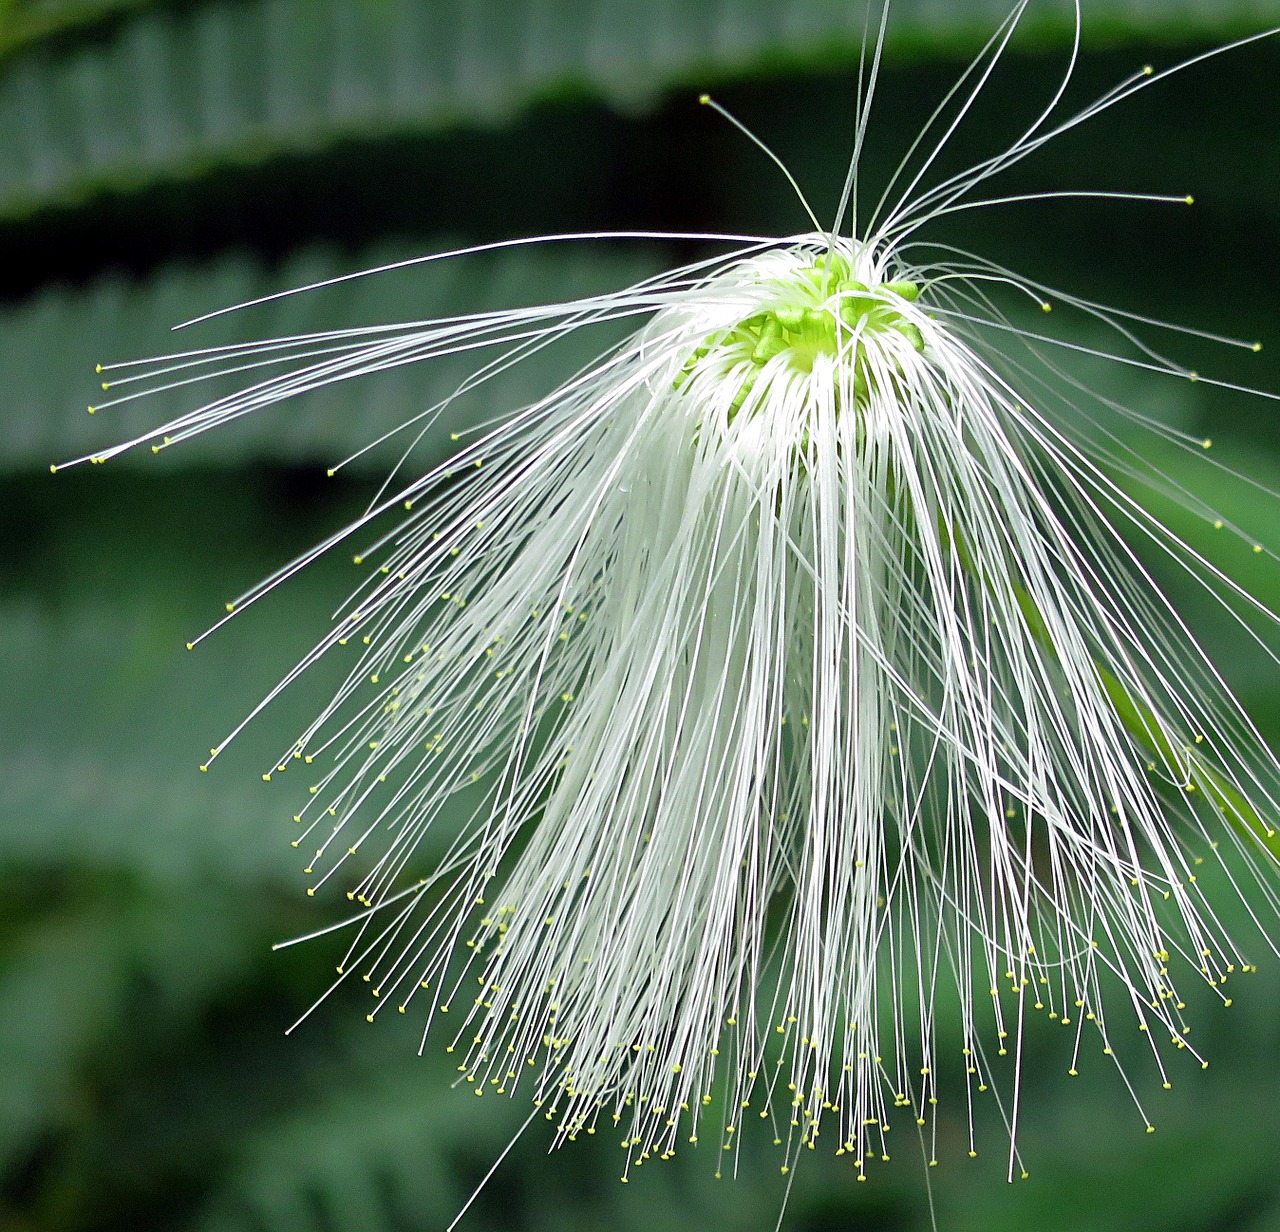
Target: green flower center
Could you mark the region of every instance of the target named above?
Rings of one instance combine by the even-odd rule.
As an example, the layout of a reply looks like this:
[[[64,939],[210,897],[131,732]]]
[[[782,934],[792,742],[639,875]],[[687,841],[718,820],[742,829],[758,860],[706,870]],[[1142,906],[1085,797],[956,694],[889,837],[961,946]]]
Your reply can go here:
[[[829,253],[797,271],[785,282],[776,282],[778,303],[757,312],[731,328],[708,336],[693,352],[673,384],[678,390],[710,355],[717,361],[717,370],[741,371],[742,365],[750,365],[732,402],[732,411],[737,412],[754,386],[759,371],[781,355],[796,372],[811,373],[818,355],[841,356],[854,367],[855,398],[864,398],[869,387],[865,343],[872,336],[892,329],[907,339],[918,352],[924,351],[924,339],[918,326],[904,315],[898,304],[918,299],[919,285],[910,281],[888,281],[871,286],[853,277],[848,260],[836,253]]]

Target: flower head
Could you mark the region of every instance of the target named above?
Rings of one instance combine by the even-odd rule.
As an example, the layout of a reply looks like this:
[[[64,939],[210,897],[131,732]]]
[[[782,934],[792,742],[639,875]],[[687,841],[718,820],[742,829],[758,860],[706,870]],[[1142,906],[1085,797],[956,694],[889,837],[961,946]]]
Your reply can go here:
[[[1052,107],[1008,151],[914,196],[931,156],[881,223],[783,238],[737,237],[734,250],[609,295],[565,304],[171,356],[145,370],[180,379],[286,360],[289,366],[146,437],[158,448],[320,384],[452,352],[493,349],[469,388],[557,336],[605,319],[640,318],[636,333],[545,398],[500,415],[318,552],[402,504],[407,514],[356,558],[371,569],[344,616],[302,664],[351,642],[360,658],[330,704],[286,752],[318,773],[298,821],[319,885],[335,879],[358,906],[341,971],[368,977],[380,1012],[421,1012],[475,1090],[531,1096],[565,1139],[601,1127],[621,1136],[631,1165],[703,1137],[730,1153],[750,1120],[793,1153],[823,1134],[862,1171],[898,1118],[930,1128],[940,1080],[1015,1089],[1023,1020],[1040,1011],[1109,1057],[1143,1030],[1158,1061],[1189,1048],[1176,980],[1190,971],[1217,987],[1248,964],[1201,891],[1199,865],[1210,860],[1238,879],[1275,860],[1278,766],[1146,571],[1133,539],[1167,553],[1212,588],[1226,585],[1122,488],[1098,439],[1080,429],[1031,360],[1042,339],[1005,315],[989,292],[1002,284],[1047,305],[1049,292],[996,266],[913,240],[925,221],[973,204],[972,189],[1065,129],[1149,83],[1147,72],[1071,118],[1051,123]],[[959,1002],[961,1047],[941,1056],[935,1022],[940,1001]],[[1132,338],[1130,320],[1083,300],[1054,295]],[[429,868],[415,854],[423,836],[444,825],[446,852]],[[992,343],[999,333],[1030,344],[1020,360]],[[1146,350],[1147,366],[1180,371]]]

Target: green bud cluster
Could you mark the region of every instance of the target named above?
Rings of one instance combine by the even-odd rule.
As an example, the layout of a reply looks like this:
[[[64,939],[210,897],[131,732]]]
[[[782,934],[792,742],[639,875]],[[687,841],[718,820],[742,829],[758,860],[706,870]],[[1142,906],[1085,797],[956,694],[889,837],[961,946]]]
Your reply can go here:
[[[904,280],[884,282],[873,287],[853,277],[849,261],[835,252],[798,271],[791,281],[779,286],[781,305],[757,312],[729,330],[712,335],[695,349],[673,384],[679,390],[702,361],[715,352],[735,363],[749,362],[755,370],[745,375],[731,405],[731,413],[740,409],[753,387],[759,370],[782,354],[798,372],[811,372],[817,355],[851,350],[851,334],[860,334],[856,352],[847,356],[854,365],[855,398],[865,398],[868,386],[863,338],[878,332],[893,330],[905,337],[919,353],[925,345],[920,329],[895,306],[894,299],[913,303],[919,296],[918,284]]]

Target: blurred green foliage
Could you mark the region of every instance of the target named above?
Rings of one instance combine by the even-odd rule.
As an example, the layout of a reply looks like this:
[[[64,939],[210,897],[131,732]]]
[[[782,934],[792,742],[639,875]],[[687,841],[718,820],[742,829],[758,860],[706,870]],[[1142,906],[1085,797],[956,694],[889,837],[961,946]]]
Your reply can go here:
[[[637,228],[796,231],[804,221],[775,169],[693,99],[710,87],[779,151],[822,211],[831,209],[846,164],[862,6],[839,0],[0,0],[0,530],[0,1230],[22,1232],[190,1229],[205,1232],[410,1232],[443,1228],[521,1125],[526,1109],[452,1090],[442,1056],[417,1057],[413,1023],[365,1025],[363,1005],[339,994],[286,1039],[283,1030],[326,988],[335,952],[325,940],[273,953],[270,944],[328,923],[338,906],[305,898],[288,828],[293,786],[259,781],[326,687],[323,668],[273,707],[207,776],[195,772],[201,757],[316,637],[347,582],[342,561],[325,561],[185,655],[182,643],[221,615],[224,601],[314,541],[367,499],[395,452],[376,451],[329,480],[323,470],[454,386],[466,368],[448,363],[336,387],[179,449],[49,478],[48,464],[123,437],[185,405],[182,391],[85,416],[98,393],[92,364],[172,350],[167,326],[228,303],[412,254],[537,232]],[[1265,962],[1230,1008],[1199,995],[1192,1020],[1213,1068],[1178,1070],[1171,1093],[1137,1064],[1133,1077],[1160,1132],[1146,1137],[1117,1077],[1092,1057],[1068,1080],[1069,1048],[1043,1023],[1032,1023],[1024,1066],[1021,1142],[1032,1179],[1007,1186],[999,1108],[976,1109],[984,1153],[967,1160],[963,1105],[942,1112],[943,1162],[928,1177],[908,1139],[866,1185],[817,1152],[797,1170],[785,1224],[796,1232],[927,1228],[931,1200],[949,1232],[1140,1230],[1280,1232],[1280,971]],[[1280,353],[1280,39],[1193,71],[1057,143],[1004,180],[1001,188],[1082,187],[1196,192],[1196,211],[1059,202],[960,216],[945,236],[1065,288],[1134,310],[1265,341]],[[616,1185],[615,1148],[594,1138],[548,1157],[536,1122],[467,1215],[470,1229],[769,1229],[784,1197],[776,1157],[746,1149],[737,1180],[718,1182],[699,1151]],[[696,250],[691,244],[597,242],[457,260],[280,301],[194,329],[182,345],[477,309],[619,286]],[[1072,370],[1144,413],[1214,439],[1217,459],[1141,446],[1162,470],[1280,550],[1280,505],[1248,482],[1280,483],[1280,421],[1271,404],[1090,361]],[[1005,0],[899,0],[866,168],[884,178],[944,90],[1005,12]],[[1277,0],[1093,0],[1085,6],[1085,55],[1070,97],[1100,92],[1147,60],[1163,66],[1221,39],[1280,22]],[[1070,4],[1035,0],[1009,59],[945,160],[958,166],[1017,133],[1050,95],[1070,38]],[[1164,580],[1271,739],[1280,739],[1280,676],[1211,600],[1170,572]],[[1150,506],[1272,607],[1280,606],[1278,568],[1154,493]],[[504,406],[527,400],[608,342],[604,334],[565,345],[485,389]],[[1275,360],[1178,342],[1180,359],[1229,380],[1280,389]],[[1097,339],[1067,319],[1063,336]]]

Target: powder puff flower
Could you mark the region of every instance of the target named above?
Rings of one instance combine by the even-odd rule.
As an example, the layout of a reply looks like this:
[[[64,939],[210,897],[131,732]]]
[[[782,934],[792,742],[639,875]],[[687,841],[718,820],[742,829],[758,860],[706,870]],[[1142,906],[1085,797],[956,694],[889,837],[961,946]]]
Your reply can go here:
[[[359,658],[332,701],[286,752],[317,775],[297,820],[318,884],[339,883],[356,906],[341,975],[368,978],[380,1012],[419,1013],[474,1090],[530,1098],[564,1139],[603,1128],[622,1140],[628,1168],[701,1139],[731,1157],[748,1125],[762,1125],[790,1162],[820,1134],[862,1174],[900,1120],[920,1130],[930,1160],[939,1087],[1003,1090],[1014,1135],[1023,1022],[1039,1012],[1069,1027],[1077,1054],[1115,1054],[1143,1031],[1162,1075],[1189,1046],[1177,979],[1191,974],[1216,988],[1248,965],[1202,891],[1200,864],[1218,865],[1272,911],[1279,767],[1151,577],[1135,545],[1180,565],[1216,596],[1240,592],[1139,504],[1119,480],[1138,465],[1082,422],[1047,379],[1049,339],[1009,315],[995,296],[1010,289],[1088,313],[1134,345],[1122,362],[1193,377],[1137,339],[1142,322],[916,238],[930,220],[981,204],[974,190],[1051,139],[1164,76],[1145,69],[1079,113],[1056,119],[1061,93],[1014,144],[965,173],[928,185],[936,154],[988,77],[1016,24],[1016,12],[957,85],[869,224],[786,237],[721,237],[732,250],[616,292],[569,303],[182,353],[120,372],[166,388],[217,373],[254,373],[253,383],[92,461],[144,442],[158,449],[324,384],[463,351],[478,355],[470,390],[557,338],[600,321],[636,320],[636,332],[541,400],[507,409],[459,442],[454,455],[246,596],[242,604],[398,507],[408,512],[356,557],[372,567],[343,616],[289,677],[348,642]],[[934,1023],[959,1007],[959,1045],[942,1050]],[[445,855],[423,868],[418,845],[443,826]],[[856,154],[840,219],[858,215]]]

